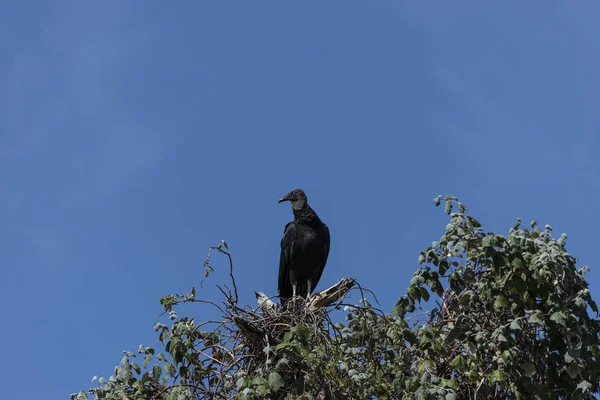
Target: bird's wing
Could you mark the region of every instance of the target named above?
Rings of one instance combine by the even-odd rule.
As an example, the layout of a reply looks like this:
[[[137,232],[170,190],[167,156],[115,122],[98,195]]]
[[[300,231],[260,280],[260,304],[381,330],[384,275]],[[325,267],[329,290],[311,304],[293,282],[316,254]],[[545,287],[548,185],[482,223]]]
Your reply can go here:
[[[284,288],[289,278],[289,270],[291,263],[293,252],[294,243],[296,238],[296,228],[294,222],[289,222],[284,229],[284,235],[281,241],[281,247],[279,271],[278,286],[278,295],[282,297]]]
[[[316,285],[320,279],[324,270],[327,261],[330,248],[330,235],[328,227],[324,222],[323,225],[324,229],[323,246],[323,251],[322,262],[320,266],[319,267],[317,278],[314,284],[316,288]]]

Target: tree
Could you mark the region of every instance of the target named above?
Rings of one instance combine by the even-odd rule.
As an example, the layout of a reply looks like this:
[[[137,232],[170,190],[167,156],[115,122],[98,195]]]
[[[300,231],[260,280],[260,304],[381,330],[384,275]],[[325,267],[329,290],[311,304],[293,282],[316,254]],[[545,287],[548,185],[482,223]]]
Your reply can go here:
[[[576,269],[576,259],[566,251],[566,234],[554,239],[549,224],[542,229],[533,221],[527,229],[517,220],[506,236],[484,231],[479,223],[455,197],[447,196],[434,199],[436,206],[443,203],[450,220],[442,237],[420,253],[418,261],[421,266],[391,312],[385,313],[374,306],[374,295],[348,278],[307,304],[298,299],[294,308],[283,310],[261,294],[257,308],[239,307],[231,256],[225,242],[211,248],[228,258],[232,283],[220,288],[224,298],[222,304],[197,298],[194,287],[189,294],[162,297],[161,303],[172,321],[170,326],[160,323],[154,326],[165,352],[157,353],[153,348],[141,346],[137,353],[127,352],[109,379],[99,378],[98,386],[87,391],[100,399],[370,399],[591,399],[600,391],[599,331],[598,309],[583,277],[588,267]],[[178,316],[174,310],[181,303],[199,303],[217,308],[223,317],[219,321],[196,323],[193,319]],[[360,304],[346,304],[344,294],[351,288],[360,294]],[[72,399],[86,399],[87,392],[72,394]],[[205,278],[213,271],[208,255]],[[335,314],[343,313],[342,321],[334,321]]]

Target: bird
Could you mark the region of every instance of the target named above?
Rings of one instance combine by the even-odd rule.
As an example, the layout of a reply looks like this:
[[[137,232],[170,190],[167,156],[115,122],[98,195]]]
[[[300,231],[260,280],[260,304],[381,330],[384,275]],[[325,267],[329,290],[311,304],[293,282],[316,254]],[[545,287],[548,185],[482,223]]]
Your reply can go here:
[[[257,300],[259,306],[263,311],[264,314],[272,314],[277,311],[276,310],[276,306],[274,302],[262,292],[255,291],[255,296]]]
[[[293,221],[286,224],[281,242],[280,260],[278,282],[278,294],[282,304],[292,297],[300,296],[308,298],[316,287],[321,277],[328,258],[330,247],[330,235],[328,226],[322,222],[314,210],[309,206],[306,195],[302,189],[296,189],[279,199],[278,203],[290,201],[294,217]]]

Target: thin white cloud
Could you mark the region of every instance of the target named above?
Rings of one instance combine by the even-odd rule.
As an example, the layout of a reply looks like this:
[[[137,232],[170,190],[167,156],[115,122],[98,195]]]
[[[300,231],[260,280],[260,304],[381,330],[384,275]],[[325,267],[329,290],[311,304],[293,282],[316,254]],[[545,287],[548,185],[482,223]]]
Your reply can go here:
[[[586,134],[584,140],[579,141],[571,145],[570,159],[572,164],[577,170],[580,178],[586,186],[591,187],[596,189],[600,189],[600,164],[597,157],[597,150],[598,146],[596,145],[599,141],[593,137],[593,134]]]
[[[0,161],[5,163],[4,167],[18,172],[19,165],[29,163],[44,146],[52,149],[52,143],[60,139],[67,143],[83,147],[80,151],[67,151],[57,155],[62,163],[73,164],[83,162],[89,175],[99,182],[100,194],[113,193],[125,179],[144,166],[151,164],[160,157],[161,148],[155,144],[154,134],[140,122],[122,113],[115,115],[105,111],[115,100],[117,90],[123,81],[122,72],[128,58],[142,39],[129,33],[126,12],[116,3],[96,6],[92,3],[67,2],[56,3],[46,23],[38,28],[42,38],[35,48],[16,49],[12,57],[12,66],[0,84],[0,102],[6,134],[0,140]],[[62,127],[76,120],[78,125],[90,125],[82,132],[74,132]],[[74,192],[88,191],[85,181],[82,187],[72,187]],[[36,189],[31,187],[23,190],[26,194]]]
[[[94,154],[81,157],[74,158],[71,164],[72,168],[79,171],[79,187],[63,195],[61,201],[62,207],[82,206],[91,202],[104,200],[105,196],[115,195],[131,179],[142,173],[145,169],[154,165],[162,157],[164,149],[154,136],[147,131],[135,126],[122,126],[108,130],[100,148],[95,150]]]
[[[12,48],[4,54],[10,60],[0,75],[0,161],[0,185],[3,225],[21,237],[38,253],[41,265],[61,265],[64,259],[67,232],[51,224],[62,217],[67,221],[72,208],[84,208],[108,196],[117,195],[128,181],[160,159],[165,149],[152,131],[134,117],[125,113],[112,113],[110,109],[122,84],[127,61],[143,39],[129,31],[130,25],[121,3],[58,2],[42,25],[30,27],[38,39],[19,49],[19,41],[12,42]],[[52,217],[37,219],[31,215],[46,214]]]
[[[582,118],[581,124],[584,131],[578,135],[570,135],[569,140],[571,144],[570,159],[572,164],[576,167],[579,178],[589,187],[596,189],[600,188],[600,162],[597,156],[597,150],[600,145],[600,119],[597,112],[597,105],[600,100],[600,78],[598,74],[600,67],[600,26],[600,4],[593,0],[584,0],[575,2],[556,3],[561,7],[561,14],[567,23],[574,39],[570,41],[569,45],[577,49],[578,63],[589,72],[585,83],[582,87],[587,99],[585,107],[581,110]]]
[[[103,161],[97,177],[97,182],[105,193],[109,193],[115,191],[129,179],[133,175],[146,167],[155,163],[161,157],[161,149],[158,143],[154,142],[143,132],[134,127],[124,127],[113,132],[106,146],[104,153]]]

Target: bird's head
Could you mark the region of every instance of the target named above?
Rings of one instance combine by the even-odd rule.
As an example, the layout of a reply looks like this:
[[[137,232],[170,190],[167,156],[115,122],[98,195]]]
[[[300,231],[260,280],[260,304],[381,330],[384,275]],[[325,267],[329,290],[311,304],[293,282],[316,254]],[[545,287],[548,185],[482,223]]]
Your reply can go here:
[[[292,210],[300,210],[304,208],[307,204],[307,198],[303,190],[299,189],[295,189],[283,197],[279,199],[279,203],[286,201],[290,201],[292,205]]]

